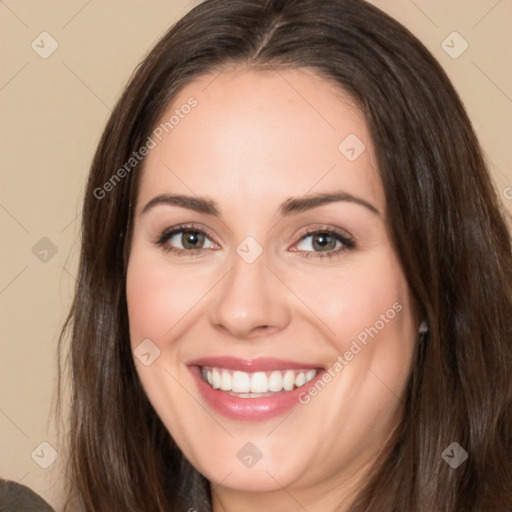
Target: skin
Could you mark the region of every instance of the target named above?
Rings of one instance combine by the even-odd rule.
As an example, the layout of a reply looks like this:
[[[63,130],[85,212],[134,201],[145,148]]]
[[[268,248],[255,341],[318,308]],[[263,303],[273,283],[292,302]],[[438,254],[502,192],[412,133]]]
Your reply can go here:
[[[127,281],[127,294],[132,349],[148,338],[160,349],[160,355],[149,367],[134,359],[145,392],[164,424],[191,463],[212,482],[213,511],[320,511],[341,510],[365,481],[364,472],[370,467],[398,421],[419,327],[407,283],[387,233],[385,200],[367,127],[359,110],[342,90],[308,70],[268,71],[236,68],[201,78],[186,86],[170,105],[165,120],[192,96],[199,102],[147,156],[139,188]],[[231,420],[216,413],[203,401],[186,363],[204,356],[272,357],[329,367],[350,348],[352,341],[398,301],[401,309],[310,402],[272,420],[247,422]],[[175,255],[155,243],[163,231],[185,222],[209,231],[201,256]],[[342,190],[372,204],[380,214],[351,201],[334,202],[282,218],[278,206],[288,198]],[[217,203],[221,213],[219,218],[172,205],[157,205],[142,214],[142,209],[152,198],[164,193],[208,197]],[[357,247],[320,259],[322,248],[312,244],[314,236],[300,239],[305,228],[327,228],[350,234]],[[337,147],[350,134],[356,134],[367,148],[352,162]],[[263,253],[249,265],[235,249],[249,235],[263,248]],[[248,469],[235,455],[249,441],[263,454],[260,462]],[[182,249],[180,234],[166,243]]]

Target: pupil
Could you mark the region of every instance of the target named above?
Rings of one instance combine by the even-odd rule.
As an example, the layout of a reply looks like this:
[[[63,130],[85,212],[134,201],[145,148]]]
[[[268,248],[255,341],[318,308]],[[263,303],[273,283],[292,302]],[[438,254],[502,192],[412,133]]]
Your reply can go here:
[[[202,235],[197,232],[191,231],[187,231],[183,233],[183,238],[182,242],[184,247],[186,248],[193,249],[197,248],[197,246],[201,244],[200,243]]]
[[[330,235],[326,234],[319,234],[314,236],[313,241],[313,245],[315,248],[315,244],[322,249],[329,248],[330,248],[334,249],[336,241],[333,239],[329,242]]]

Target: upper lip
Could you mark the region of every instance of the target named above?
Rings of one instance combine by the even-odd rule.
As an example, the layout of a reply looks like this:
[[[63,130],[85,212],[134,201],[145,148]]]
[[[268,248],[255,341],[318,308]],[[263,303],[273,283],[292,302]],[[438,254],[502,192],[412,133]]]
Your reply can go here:
[[[230,356],[217,356],[215,357],[207,357],[194,360],[187,363],[188,366],[212,367],[245,372],[270,371],[276,370],[299,369],[319,369],[319,365],[310,364],[293,361],[271,358],[267,358],[263,357],[254,359],[247,359],[237,358]]]

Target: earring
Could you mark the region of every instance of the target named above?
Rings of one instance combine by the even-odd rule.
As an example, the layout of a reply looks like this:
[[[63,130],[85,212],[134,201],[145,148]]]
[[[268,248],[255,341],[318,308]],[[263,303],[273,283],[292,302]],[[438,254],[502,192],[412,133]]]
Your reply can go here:
[[[422,343],[424,340],[426,336],[429,331],[428,325],[426,321],[422,321],[418,329],[419,339],[419,343]]]

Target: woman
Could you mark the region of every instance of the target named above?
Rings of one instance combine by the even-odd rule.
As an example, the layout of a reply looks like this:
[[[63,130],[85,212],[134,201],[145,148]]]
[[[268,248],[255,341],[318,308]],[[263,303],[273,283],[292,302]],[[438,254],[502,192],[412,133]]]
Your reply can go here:
[[[396,21],[361,0],[209,0],[196,7],[167,33],[140,65],[111,115],[93,161],[84,202],[80,270],[74,302],[66,325],[72,327],[70,361],[73,386],[69,456],[70,510],[283,511],[504,511],[511,507],[511,379],[512,266],[510,235],[477,140],[460,100],[442,69],[420,42]]]

